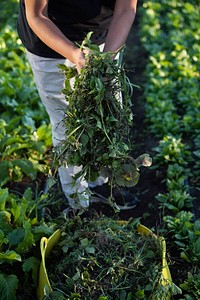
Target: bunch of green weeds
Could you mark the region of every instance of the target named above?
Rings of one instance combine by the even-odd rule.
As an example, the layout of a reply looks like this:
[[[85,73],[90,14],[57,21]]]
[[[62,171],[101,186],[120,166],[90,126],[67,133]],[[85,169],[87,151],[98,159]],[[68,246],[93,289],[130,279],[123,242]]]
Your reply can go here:
[[[134,186],[139,181],[139,168],[142,164],[146,166],[151,164],[151,160],[147,154],[141,155],[137,160],[129,155],[131,148],[131,143],[129,139],[129,134],[133,124],[132,102],[131,98],[134,85],[130,83],[120,59],[118,60],[114,58],[118,53],[121,58],[122,48],[119,53],[107,52],[101,52],[99,47],[91,44],[88,36],[81,46],[84,51],[85,48],[90,49],[89,53],[85,55],[85,66],[79,75],[75,68],[71,68],[64,65],[59,65],[65,75],[65,87],[63,91],[69,106],[65,112],[66,116],[63,121],[66,129],[66,139],[61,142],[55,151],[55,162],[59,165],[71,165],[82,166],[81,172],[76,175],[75,179],[83,177],[89,182],[93,182],[101,175],[109,178],[111,185],[124,186]]]

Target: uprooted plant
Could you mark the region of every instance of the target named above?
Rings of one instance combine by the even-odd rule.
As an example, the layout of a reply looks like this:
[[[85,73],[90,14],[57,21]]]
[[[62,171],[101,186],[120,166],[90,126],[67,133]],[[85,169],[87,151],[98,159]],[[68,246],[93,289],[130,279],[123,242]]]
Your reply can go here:
[[[129,134],[133,118],[131,98],[134,85],[130,82],[120,61],[112,58],[122,52],[122,48],[119,53],[107,52],[101,52],[98,46],[91,45],[89,34],[82,45],[82,49],[89,48],[89,52],[85,57],[85,66],[79,75],[75,68],[70,68],[64,65],[59,65],[65,75],[66,80],[63,92],[69,104],[64,121],[66,129],[66,139],[62,141],[55,151],[55,162],[59,165],[73,165],[82,166],[82,170],[74,178],[74,180],[84,177],[87,181],[95,181],[100,174],[109,178],[109,182],[111,186],[125,186],[130,187],[136,185],[139,179],[139,166],[151,166],[151,160],[148,154],[144,154],[135,159],[130,155],[131,145]],[[71,81],[72,77],[74,80],[71,87]]]

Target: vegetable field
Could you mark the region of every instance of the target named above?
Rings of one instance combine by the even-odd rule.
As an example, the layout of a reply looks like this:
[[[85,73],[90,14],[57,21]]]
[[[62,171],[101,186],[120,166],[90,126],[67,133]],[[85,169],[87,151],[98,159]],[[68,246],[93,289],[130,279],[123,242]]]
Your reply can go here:
[[[80,260],[76,261],[77,267],[65,282],[71,288],[81,277],[83,286],[77,286],[76,292],[66,295],[62,290],[62,285],[56,284],[55,266],[59,266],[58,272],[65,272],[62,262],[70,264],[68,257],[69,247],[73,248],[81,226],[89,219],[99,216],[106,216],[108,226],[113,227],[112,220],[123,220],[147,226],[158,236],[166,238],[167,259],[173,282],[170,287],[171,299],[194,300],[200,299],[200,81],[200,26],[199,0],[147,1],[139,1],[137,16],[124,53],[125,68],[130,81],[141,88],[134,88],[132,99],[133,122],[131,130],[131,152],[135,158],[142,153],[149,153],[153,160],[152,167],[140,169],[140,179],[137,185],[130,189],[140,199],[140,203],[134,210],[123,212],[115,212],[110,206],[94,204],[78,218],[67,219],[65,212],[67,205],[56,176],[56,169],[52,168],[52,149],[51,130],[48,117],[40,101],[26,57],[25,52],[16,32],[16,23],[18,8],[18,0],[3,1],[0,8],[1,23],[0,40],[0,254],[0,300],[37,300],[38,272],[41,260],[40,249],[40,241],[43,236],[48,238],[59,228],[67,227],[66,233],[70,231],[69,245],[60,244],[60,250],[56,246],[52,255],[56,261],[49,260],[51,268],[48,268],[49,277],[54,290],[52,295],[47,289],[43,299],[66,300],[76,299],[89,300],[81,296],[81,290],[88,289],[88,294],[95,295],[94,300],[170,299],[166,294],[153,299],[154,282],[142,284],[134,291],[126,291],[126,285],[120,286],[120,278],[123,272],[123,283],[130,282],[129,272],[133,264],[124,266],[118,269],[117,278],[112,277],[117,291],[115,298],[108,295],[109,291],[106,287],[102,293],[90,291],[88,263],[84,265],[84,270],[78,268]],[[89,234],[82,239],[79,236],[81,248],[85,250],[78,254],[84,260],[88,260],[88,254],[93,257],[93,264],[89,265],[91,271],[97,263],[96,250],[89,243]],[[112,242],[118,244],[120,235],[111,240],[101,236],[98,241],[104,247]],[[107,258],[111,271],[116,252],[112,249]],[[93,291],[100,286],[100,281],[96,280],[91,282]],[[125,246],[131,248],[128,238],[122,241]],[[138,256],[138,265],[146,261]],[[152,258],[152,248],[146,255]],[[143,278],[141,273],[138,283]]]

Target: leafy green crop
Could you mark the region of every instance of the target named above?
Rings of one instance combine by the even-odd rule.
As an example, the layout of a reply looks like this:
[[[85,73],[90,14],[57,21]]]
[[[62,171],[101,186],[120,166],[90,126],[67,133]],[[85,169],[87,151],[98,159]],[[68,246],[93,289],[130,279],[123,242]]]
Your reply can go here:
[[[52,233],[52,228],[47,226],[44,222],[43,228],[41,225],[40,232],[37,230],[38,226],[43,224],[39,224],[37,217],[37,207],[42,199],[46,197],[45,195],[38,198],[38,204],[33,197],[31,190],[28,188],[25,192],[22,197],[9,193],[8,189],[0,189],[0,227],[1,229],[0,233],[2,238],[0,244],[1,256],[1,264],[4,260],[4,257],[8,260],[20,260],[19,254],[15,256],[11,255],[9,258],[8,253],[14,254],[13,250],[18,254],[25,253],[34,246],[36,241],[44,234]],[[3,251],[6,255],[6,256],[2,256]]]
[[[184,294],[184,298],[180,300],[186,299],[187,300],[195,300],[200,298],[200,269],[196,269],[192,272],[189,272],[187,277],[184,283],[180,284],[181,289],[182,289]]]
[[[25,50],[18,36],[16,28],[16,23],[19,1],[13,0],[11,2],[3,1],[0,8],[1,14],[0,50],[0,142],[0,186],[2,187],[10,182],[21,181],[26,177],[32,180],[36,180],[38,173],[48,173],[48,167],[46,161],[46,154],[52,145],[51,136],[51,127],[45,123],[48,119],[47,114],[39,98],[33,79],[32,73],[26,57]]]
[[[199,216],[199,168],[199,160],[200,112],[199,89],[200,50],[199,35],[199,0],[182,1],[153,0],[143,3],[140,11],[142,16],[139,24],[142,43],[147,52],[148,58],[145,71],[146,79],[144,94],[146,101],[146,123],[149,131],[159,138],[158,146],[154,148],[156,152],[154,157],[155,167],[158,173],[166,184],[166,192],[158,194],[156,198],[160,202],[163,209],[164,219],[168,227],[164,229],[170,231],[170,241],[174,251],[180,253],[180,257],[193,267],[199,265],[200,240],[199,235],[199,221],[194,218]],[[189,276],[181,286],[185,288],[183,299],[200,299],[196,289],[198,285],[198,268],[196,268],[197,276]]]
[[[21,116],[20,123],[26,128],[34,130],[40,125],[48,121],[47,114],[39,98],[39,96],[34,83],[32,73],[26,57],[25,50],[20,41],[15,26],[14,28],[7,24],[0,32],[0,84],[1,82],[0,91],[0,99],[1,97],[0,108],[1,118],[6,121],[10,121],[10,116],[14,117]]]
[[[180,211],[175,217],[170,216],[166,216],[165,215],[164,220],[167,224],[168,230],[173,234],[175,242],[179,247],[180,255],[183,259],[189,262],[191,262],[195,264],[199,264],[200,260],[200,221],[198,220],[194,221],[193,218],[194,217],[192,213],[184,211]]]
[[[3,120],[0,119],[0,166],[1,170],[0,177],[0,186],[3,186],[7,183],[11,181],[20,181],[25,176],[27,176],[33,180],[35,180],[39,172],[47,174],[49,168],[45,162],[47,150],[51,147],[51,130],[50,126],[44,125],[40,126],[34,133],[28,132],[22,128],[19,124],[20,118],[16,117],[11,120],[8,124]]]
[[[46,198],[46,195],[41,195],[34,199],[31,189],[27,189],[22,196],[16,195],[13,193],[9,193],[9,189],[5,188],[0,190],[0,264],[1,268],[0,275],[0,298],[5,300],[12,299],[16,299],[16,295],[18,291],[18,285],[23,286],[30,291],[32,285],[35,287],[37,283],[37,277],[40,260],[40,258],[34,250],[39,242],[42,236],[50,236],[55,229],[55,225],[52,221],[49,225],[43,221],[40,216],[40,212],[42,208],[41,202]],[[26,277],[28,281],[24,280]]]

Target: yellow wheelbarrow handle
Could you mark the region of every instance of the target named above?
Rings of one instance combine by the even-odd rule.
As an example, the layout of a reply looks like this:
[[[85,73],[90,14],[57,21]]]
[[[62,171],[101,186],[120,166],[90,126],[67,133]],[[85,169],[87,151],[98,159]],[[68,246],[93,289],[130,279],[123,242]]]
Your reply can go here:
[[[143,225],[139,224],[137,228],[138,232],[146,236],[150,235],[154,237],[155,239],[159,240],[162,251],[162,276],[160,282],[163,286],[172,283],[172,279],[170,271],[167,263],[166,254],[166,243],[164,238],[163,237],[159,237],[154,234],[151,230]],[[167,298],[166,296],[166,300],[168,300],[171,298],[170,295]]]
[[[38,300],[42,300],[46,293],[52,292],[52,290],[48,277],[45,264],[45,260],[48,256],[50,253],[55,244],[57,243],[61,235],[61,232],[59,228],[58,230],[53,233],[48,240],[46,237],[42,237],[40,242],[41,258],[41,262],[39,272],[39,282],[37,290],[37,294]]]

